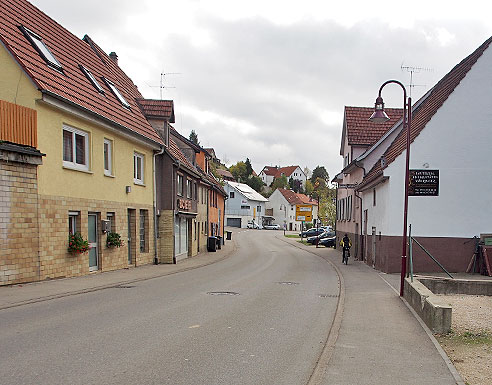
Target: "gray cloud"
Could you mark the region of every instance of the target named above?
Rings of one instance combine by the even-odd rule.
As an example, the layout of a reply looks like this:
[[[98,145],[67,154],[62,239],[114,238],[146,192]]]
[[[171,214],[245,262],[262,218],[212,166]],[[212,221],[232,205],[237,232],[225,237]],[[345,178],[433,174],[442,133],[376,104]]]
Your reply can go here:
[[[298,164],[312,169],[317,165],[324,165],[332,176],[340,170],[342,162],[339,151],[343,109],[345,105],[372,106],[380,85],[392,77],[408,83],[410,74],[400,69],[401,64],[432,69],[414,75],[414,84],[421,85],[412,89],[414,100],[428,90],[455,65],[489,37],[488,29],[476,22],[427,20],[416,24],[412,29],[392,27],[379,21],[367,20],[347,28],[332,22],[304,21],[288,25],[278,25],[262,18],[251,18],[232,22],[201,15],[193,23],[210,38],[210,44],[198,45],[187,36],[166,28],[166,21],[173,17],[172,6],[163,17],[162,35],[150,28],[146,7],[135,7],[133,2],[97,2],[90,0],[80,3],[37,0],[43,10],[78,36],[88,33],[106,51],[116,50],[120,57],[120,64],[147,97],[159,97],[158,89],[146,85],[158,85],[160,71],[179,72],[183,75],[166,76],[166,84],[178,87],[164,92],[164,97],[175,99],[176,127],[186,137],[193,128],[203,145],[213,146],[220,157],[226,155],[231,163],[249,157],[258,172],[266,164]],[[402,103],[401,89],[387,87],[383,95],[388,106],[400,107]],[[189,113],[190,109],[204,111],[220,118],[206,120]],[[247,131],[241,124],[254,128]],[[97,4],[98,13],[93,12]]]

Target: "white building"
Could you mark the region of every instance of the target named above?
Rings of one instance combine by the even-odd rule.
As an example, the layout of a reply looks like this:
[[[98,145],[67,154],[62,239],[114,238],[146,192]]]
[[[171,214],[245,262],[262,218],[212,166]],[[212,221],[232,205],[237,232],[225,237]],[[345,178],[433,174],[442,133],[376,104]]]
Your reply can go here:
[[[280,225],[283,229],[284,223],[286,226],[286,230],[293,231],[299,231],[302,227],[302,221],[296,221],[296,205],[312,205],[312,214],[313,220],[318,218],[318,208],[317,201],[303,194],[296,193],[291,190],[288,190],[279,188],[275,190],[269,198],[269,200],[266,204],[266,208],[274,210],[272,213],[274,218],[273,222]]]
[[[473,253],[474,246],[473,237],[492,233],[492,165],[489,154],[492,142],[492,60],[491,37],[475,51],[456,66],[412,107],[410,169],[418,173],[437,176],[437,191],[432,195],[409,196],[408,223],[412,225],[412,236],[416,237],[422,245],[450,271],[465,271]],[[356,189],[362,198],[362,224],[364,243],[364,259],[378,269],[388,272],[399,272],[401,260],[406,140],[400,121],[379,141],[358,158],[359,163],[367,172]],[[414,247],[414,271],[436,271],[440,269],[423,252]],[[392,134],[396,134],[393,141],[386,141]]]
[[[246,228],[249,221],[253,221],[259,224],[263,224],[263,219],[266,210],[265,203],[269,200],[245,184],[230,181],[226,181],[224,188],[229,197],[226,201],[225,216],[225,222],[226,226]]]
[[[291,177],[294,181],[295,180],[299,181],[300,185],[304,190],[306,183],[307,177],[301,168],[298,166],[276,167],[278,166],[265,166],[262,170],[258,175],[265,184],[269,187],[274,180],[279,177],[285,175],[288,182]]]

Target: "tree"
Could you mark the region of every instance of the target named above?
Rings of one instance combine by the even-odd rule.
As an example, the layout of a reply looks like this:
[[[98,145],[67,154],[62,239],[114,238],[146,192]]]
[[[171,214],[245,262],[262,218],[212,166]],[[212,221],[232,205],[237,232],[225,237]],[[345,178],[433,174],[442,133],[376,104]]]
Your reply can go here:
[[[325,181],[325,186],[328,185],[329,181],[329,175],[324,166],[317,166],[313,171],[310,179],[314,186],[317,179],[319,178]]]
[[[307,181],[306,179],[305,194],[309,196],[312,195],[314,188],[312,182],[308,179]]]
[[[246,166],[246,175],[248,178],[253,174],[253,170],[249,158],[246,158],[245,164]]]
[[[243,183],[247,180],[246,171],[246,166],[245,162],[241,161],[240,161],[230,167],[229,168],[230,173],[231,172],[237,182]]]
[[[194,130],[192,130],[189,136],[189,140],[194,143],[198,145],[200,145],[197,134],[196,133]]]
[[[246,181],[246,184],[255,190],[255,191],[260,192],[262,191],[264,184],[260,177],[251,175],[250,176]]]
[[[272,185],[272,191],[276,190],[278,188],[284,188],[284,189],[288,188],[289,185],[288,184],[287,177],[284,175],[280,176],[282,177],[275,178],[275,179]]]

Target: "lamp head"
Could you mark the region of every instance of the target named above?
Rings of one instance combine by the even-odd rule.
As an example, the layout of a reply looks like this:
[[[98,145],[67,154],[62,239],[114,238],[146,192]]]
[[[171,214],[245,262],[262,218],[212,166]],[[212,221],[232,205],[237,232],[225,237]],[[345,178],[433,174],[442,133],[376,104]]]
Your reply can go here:
[[[386,122],[390,119],[384,110],[384,104],[383,100],[381,96],[377,96],[379,97],[376,99],[374,111],[369,120],[376,123],[382,123]]]

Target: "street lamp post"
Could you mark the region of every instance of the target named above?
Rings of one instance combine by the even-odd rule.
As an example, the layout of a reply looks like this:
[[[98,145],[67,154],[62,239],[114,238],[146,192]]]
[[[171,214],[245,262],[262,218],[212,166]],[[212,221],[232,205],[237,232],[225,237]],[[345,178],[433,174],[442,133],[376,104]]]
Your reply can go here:
[[[411,97],[407,97],[406,88],[402,83],[396,80],[388,80],[380,87],[377,99],[376,98],[375,109],[369,120],[378,123],[382,123],[388,121],[390,119],[384,110],[384,103],[381,94],[382,90],[387,84],[394,83],[399,85],[403,90],[403,130],[406,130],[406,161],[404,187],[404,201],[403,224],[402,251],[400,286],[400,296],[403,296],[404,290],[404,281],[406,273],[407,253],[407,231],[408,209],[409,181],[410,140],[411,114]]]

